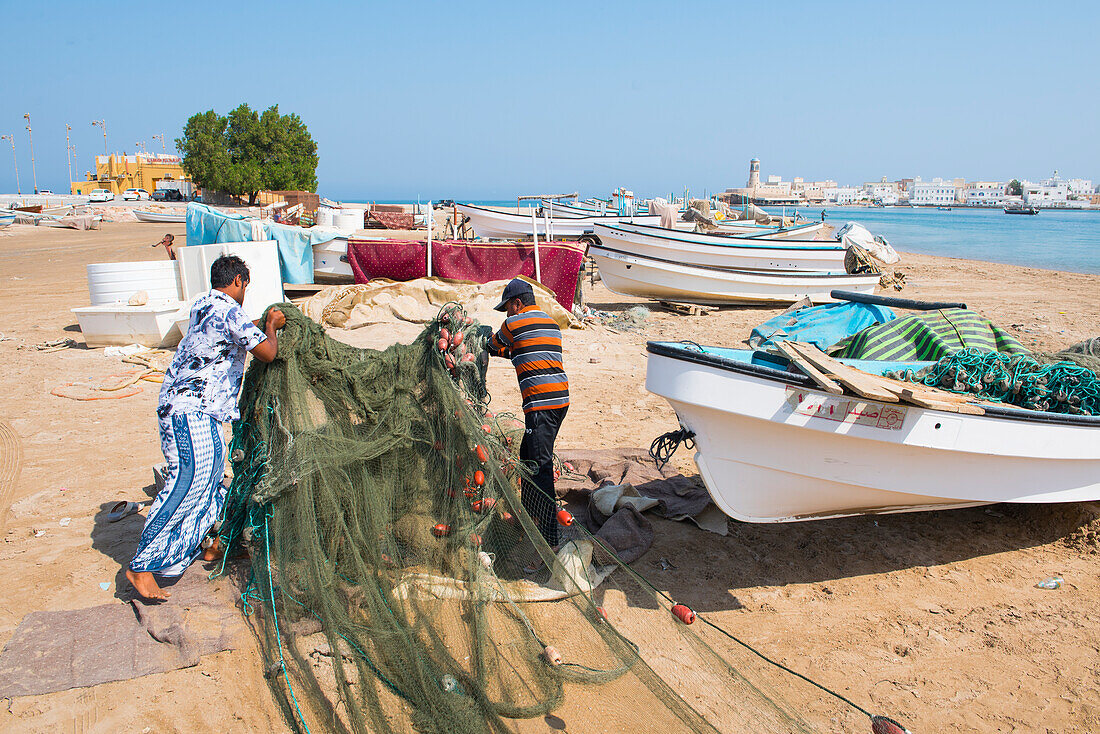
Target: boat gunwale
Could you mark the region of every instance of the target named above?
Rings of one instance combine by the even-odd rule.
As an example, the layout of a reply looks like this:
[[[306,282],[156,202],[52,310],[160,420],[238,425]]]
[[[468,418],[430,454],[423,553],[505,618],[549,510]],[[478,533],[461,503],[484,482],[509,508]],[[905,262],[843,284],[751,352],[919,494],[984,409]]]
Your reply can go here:
[[[513,212],[507,212],[467,203],[455,202],[455,208],[465,207],[504,217],[513,217],[526,221],[530,219],[530,215]],[[571,221],[605,219],[624,219],[629,218],[629,215],[608,214],[604,215],[595,214],[591,216],[586,216],[568,217],[567,219]],[[646,215],[633,215],[637,216],[657,218],[659,215],[644,214]],[[592,222],[593,225],[599,222]]]
[[[820,391],[820,387],[809,377],[803,374],[784,371],[760,365],[742,362],[714,354],[691,350],[691,346],[705,348],[692,342],[675,343],[647,341],[646,348],[648,353],[725,370],[743,375]],[[985,417],[1002,420],[1011,420],[1028,423],[1049,423],[1079,427],[1100,427],[1100,416],[1089,416],[1043,412],[982,402],[980,406],[985,411],[984,416],[966,416],[976,418]],[[930,408],[923,409],[938,412],[948,412]],[[879,402],[872,399],[860,398],[872,402]]]
[[[614,249],[601,244],[591,246],[588,251],[591,256],[596,249],[609,253],[638,260],[644,265],[646,261],[683,268],[701,270],[717,274],[737,274],[762,278],[766,281],[774,277],[791,278],[799,278],[829,281],[858,279],[868,282],[873,278],[876,283],[881,276],[881,273],[867,274],[857,274],[815,271],[801,271],[766,269],[756,269],[689,264],[655,257],[639,255]]]
[[[721,233],[717,234],[672,230],[652,225],[627,223],[631,227],[660,230],[675,235],[688,235],[694,237],[717,237],[730,242],[709,242],[682,236],[671,236],[667,234],[652,234],[648,232],[638,232],[623,228],[623,222],[616,225],[599,223],[595,225],[627,234],[714,247],[724,247],[754,249],[774,249],[779,250],[836,252],[845,251],[846,247],[838,243],[830,244],[828,240],[811,240],[769,239],[765,233],[741,236]],[[774,229],[768,234],[791,230]],[[802,243],[819,242],[819,245],[791,244]],[[750,240],[752,244],[744,244],[745,240]],[[756,244],[761,242],[770,243],[766,245]]]

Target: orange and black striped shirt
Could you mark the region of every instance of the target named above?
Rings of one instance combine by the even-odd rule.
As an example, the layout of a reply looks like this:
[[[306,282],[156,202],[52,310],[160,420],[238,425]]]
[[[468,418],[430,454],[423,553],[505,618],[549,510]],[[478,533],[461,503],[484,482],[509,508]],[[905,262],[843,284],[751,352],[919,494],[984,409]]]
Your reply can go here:
[[[561,331],[556,322],[545,313],[533,305],[524,308],[517,314],[506,319],[500,330],[493,335],[487,347],[492,355],[510,358],[515,367],[522,397],[523,412],[561,408],[569,405],[568,379],[563,367]]]

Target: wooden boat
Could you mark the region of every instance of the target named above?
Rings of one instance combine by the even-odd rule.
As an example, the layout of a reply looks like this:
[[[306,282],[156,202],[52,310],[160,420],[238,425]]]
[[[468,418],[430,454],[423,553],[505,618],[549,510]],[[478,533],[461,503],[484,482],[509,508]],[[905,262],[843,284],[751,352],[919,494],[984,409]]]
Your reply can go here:
[[[756,237],[737,237],[728,235],[687,232],[627,223],[623,222],[612,225],[596,224],[593,232],[603,247],[638,256],[665,259],[685,264],[724,268],[761,270],[802,270],[843,273],[846,248],[837,242],[810,240],[779,240]]]
[[[1039,207],[1035,206],[1019,205],[1008,205],[1003,208],[1004,214],[1025,215],[1037,215],[1039,212]]]
[[[134,209],[133,212],[138,221],[153,223],[181,223],[186,222],[186,210],[180,210],[169,211],[159,210],[144,210]]]
[[[589,255],[595,260],[604,284],[616,294],[700,304],[765,303],[793,303],[807,297],[815,303],[832,302],[831,290],[840,289],[861,293],[873,293],[880,275],[855,275],[802,271],[772,271],[717,268],[686,264],[671,260],[637,256],[593,244],[589,249]]]
[[[1094,501],[1100,499],[1100,417],[1062,415],[982,404],[983,416],[828,394],[803,374],[788,372],[786,359],[758,352],[672,343],[648,344],[647,390],[670,401],[683,427],[694,433],[695,460],[713,501],[729,516],[747,522],[786,522],[872,513],[908,512],[1004,502],[1033,503]],[[899,367],[899,363],[842,361],[877,375]]]
[[[468,204],[455,204],[455,208],[469,218],[475,233],[478,237],[497,239],[513,239],[519,237],[531,237],[536,228],[540,237],[545,235],[546,219],[537,216],[533,226],[531,214],[477,206]],[[594,225],[598,223],[614,223],[620,220],[619,214],[603,215],[556,217],[551,220],[550,227],[555,238],[567,237],[579,238],[592,233]],[[659,216],[635,216],[632,221],[655,225],[659,223]]]

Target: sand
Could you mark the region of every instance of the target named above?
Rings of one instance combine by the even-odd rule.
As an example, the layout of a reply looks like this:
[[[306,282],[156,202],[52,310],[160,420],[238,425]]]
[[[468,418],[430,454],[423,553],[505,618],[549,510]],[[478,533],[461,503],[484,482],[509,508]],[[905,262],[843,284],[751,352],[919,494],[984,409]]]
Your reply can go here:
[[[914,732],[1068,732],[1100,729],[1100,559],[1095,530],[1100,508],[1091,504],[1044,507],[1007,506],[778,525],[731,524],[727,538],[656,518],[657,545],[635,565],[658,585],[778,659],[878,712],[906,722]],[[22,444],[23,466],[10,501],[0,554],[0,643],[6,642],[23,616],[32,610],[82,608],[128,596],[120,565],[129,559],[143,523],[142,516],[107,525],[104,510],[119,499],[148,500],[152,465],[161,461],[155,421],[156,385],[131,398],[83,403],[51,396],[49,390],[60,383],[112,374],[127,367],[84,345],[69,308],[87,304],[85,263],[162,258],[151,246],[168,231],[183,236],[183,225],[110,223],[88,232],[14,226],[0,233],[0,360],[3,371],[0,419],[12,425]],[[286,728],[265,684],[256,643],[249,637],[234,651],[208,656],[195,668],[87,689],[17,699],[0,712],[0,729],[7,731],[282,731]],[[615,333],[602,328],[567,332],[564,343],[574,399],[558,447],[646,447],[653,437],[677,426],[669,405],[644,391],[645,339],[683,339],[733,345],[747,336],[750,327],[779,311],[774,308],[733,308],[694,318],[654,311],[640,332]],[[1100,294],[1091,276],[929,256],[903,255],[910,282],[901,296],[965,302],[1037,349],[1052,350],[1098,334]],[[519,409],[514,377],[507,364],[494,359],[489,385],[497,409]],[[640,301],[612,295],[599,284],[587,294],[593,308],[618,312]],[[19,347],[65,337],[78,341],[72,349],[47,354]],[[794,706],[809,706],[820,694],[803,685],[790,693]],[[1058,573],[1067,581],[1059,591],[1037,590],[1034,583]],[[598,720],[566,722],[569,732],[600,732]],[[674,462],[684,473],[695,473],[689,452],[681,449]],[[348,341],[378,339],[364,331]],[[662,557],[676,567],[662,571]]]

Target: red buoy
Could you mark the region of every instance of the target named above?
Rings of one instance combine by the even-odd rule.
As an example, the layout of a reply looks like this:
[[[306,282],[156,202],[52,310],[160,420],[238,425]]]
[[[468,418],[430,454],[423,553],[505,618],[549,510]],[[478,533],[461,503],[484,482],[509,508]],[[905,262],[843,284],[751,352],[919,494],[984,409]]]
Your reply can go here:
[[[468,353],[463,354],[461,360],[463,362],[471,362],[475,360],[475,355],[472,353],[466,352]]]
[[[433,535],[437,537],[444,537],[450,534],[450,526],[443,523],[441,523],[434,526],[432,530]]]
[[[454,357],[449,353],[444,353],[444,362],[447,368],[453,370],[455,364]]]
[[[463,342],[463,332],[456,332],[451,338],[451,345],[455,347],[460,346]]]
[[[488,424],[482,424],[481,429],[486,433],[491,435],[492,429]]]
[[[476,533],[472,533],[470,536],[470,540],[473,545],[480,547],[482,543],[482,537]]]
[[[447,349],[449,344],[448,340],[441,338],[437,341],[437,346],[440,351],[444,351]]]
[[[682,622],[687,625],[692,624],[696,618],[695,612],[685,605],[681,604],[676,604],[671,608],[671,612]]]
[[[596,609],[597,615],[597,621],[608,621],[608,616],[606,612],[603,607],[597,605]]]
[[[482,487],[485,482],[485,476],[483,471],[477,470],[474,474],[473,480],[474,484],[478,487]]]
[[[475,445],[475,452],[479,460],[483,463],[487,461],[488,457],[487,453],[484,447],[480,445]]]
[[[445,327],[440,329],[440,339],[443,340],[449,341],[451,337],[449,330]],[[445,348],[444,346],[440,349]]]
[[[487,512],[494,508],[496,503],[495,499],[490,497],[486,497],[471,503],[471,509],[476,512]]]
[[[563,526],[571,526],[573,523],[573,517],[570,512],[564,509],[559,509],[557,513],[557,521]]]

